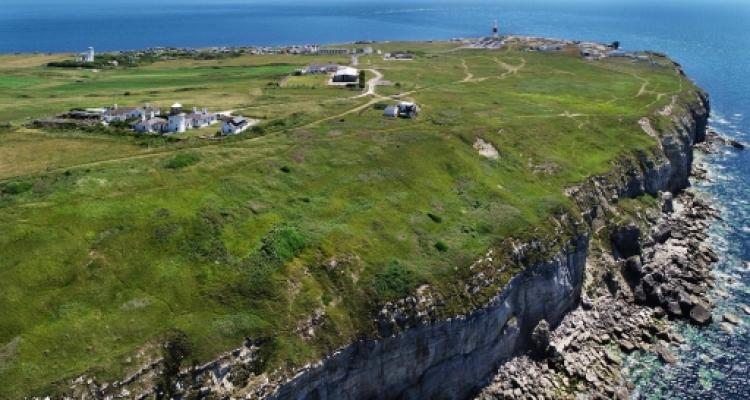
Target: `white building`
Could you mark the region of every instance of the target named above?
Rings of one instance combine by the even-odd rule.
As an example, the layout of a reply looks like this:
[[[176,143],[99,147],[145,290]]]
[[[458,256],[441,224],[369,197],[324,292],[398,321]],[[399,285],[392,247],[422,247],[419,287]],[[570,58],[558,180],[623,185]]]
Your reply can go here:
[[[94,62],[95,58],[95,51],[93,47],[89,47],[85,52],[80,53],[78,58],[79,62],[91,63]]]
[[[399,117],[404,118],[415,118],[419,112],[419,108],[417,104],[412,102],[406,102],[402,101],[395,105],[386,107],[384,111],[384,116],[386,117],[395,118]]]
[[[359,70],[355,68],[346,66],[343,66],[338,68],[333,77],[332,80],[333,83],[357,83],[359,80]]]
[[[211,113],[205,108],[199,111],[195,106],[192,113],[187,116],[187,124],[189,124],[190,128],[200,128],[208,126],[213,124],[218,121],[216,113]]]
[[[140,117],[137,107],[120,107],[116,104],[114,104],[113,107],[109,108],[104,112],[102,116],[102,120],[106,123],[119,122],[124,122],[131,119],[135,119]]]
[[[161,133],[166,131],[168,123],[165,119],[161,118],[157,118],[145,119],[145,118],[140,121],[132,125],[132,127],[136,132],[143,133]]]
[[[169,115],[168,120],[167,129],[166,127],[166,132],[175,133],[184,133],[188,128],[188,122],[187,117],[185,113],[179,113],[177,114],[173,114]]]
[[[118,122],[123,122],[134,119],[151,119],[161,114],[161,112],[158,108],[154,108],[149,105],[142,107],[120,107],[114,103],[113,107],[106,109],[102,114],[102,119],[105,123]]]
[[[226,135],[231,135],[238,134],[248,129],[251,125],[249,121],[246,118],[239,116],[226,119],[222,128],[222,133]]]
[[[342,48],[322,48],[318,50],[318,53],[322,55],[345,55],[350,53],[350,50]]]

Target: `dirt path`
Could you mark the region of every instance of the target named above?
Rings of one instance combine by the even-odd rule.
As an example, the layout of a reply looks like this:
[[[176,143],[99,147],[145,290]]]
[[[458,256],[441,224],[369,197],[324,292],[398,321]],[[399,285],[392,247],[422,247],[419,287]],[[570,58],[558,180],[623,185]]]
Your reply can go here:
[[[474,80],[474,76],[470,71],[465,59],[461,59],[462,66],[464,70],[465,76],[463,80],[461,82],[465,83],[466,82],[473,82]]]
[[[506,72],[501,74],[498,79],[504,79],[509,76],[517,74],[521,70],[526,66],[526,62],[525,58],[521,58],[521,63],[517,66],[512,65],[504,62],[495,57],[494,60],[497,64],[506,70]]]
[[[382,73],[374,69],[367,69],[366,71],[372,72],[375,76],[367,81],[367,90],[363,93],[359,95],[350,98],[355,99],[370,96],[377,95],[376,90],[377,85],[379,85],[383,77]]]

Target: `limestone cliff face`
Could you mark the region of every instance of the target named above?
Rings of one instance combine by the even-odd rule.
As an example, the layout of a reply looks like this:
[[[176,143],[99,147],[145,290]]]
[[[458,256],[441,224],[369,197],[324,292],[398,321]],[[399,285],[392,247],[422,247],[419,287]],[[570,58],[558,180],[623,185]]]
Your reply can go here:
[[[421,326],[385,339],[362,341],[355,343],[299,375],[281,387],[273,398],[282,399],[364,399],[387,398],[453,399],[464,398],[479,388],[501,361],[506,360],[527,346],[530,331],[540,320],[545,319],[555,324],[576,305],[580,294],[588,246],[588,236],[583,235],[569,242],[568,246],[548,261],[531,266],[513,278],[503,290],[484,307],[466,316]]]
[[[304,370],[278,387],[272,399],[354,399],[403,398],[462,399],[476,392],[484,384],[499,364],[528,349],[531,330],[544,318],[554,327],[580,300],[589,242],[589,234],[580,234],[546,261],[530,265],[517,275],[485,306],[467,315],[416,327],[384,339],[359,341]],[[643,129],[658,138],[661,149],[656,154],[621,163],[610,175],[593,178],[568,193],[578,205],[586,221],[591,223],[600,209],[618,198],[639,196],[646,193],[654,195],[661,191],[674,192],[687,187],[693,158],[692,145],[703,140],[708,117],[708,101],[703,93],[695,93],[694,101],[682,104],[675,102],[659,114],[671,118],[672,123],[667,131],[656,131],[647,123]]]

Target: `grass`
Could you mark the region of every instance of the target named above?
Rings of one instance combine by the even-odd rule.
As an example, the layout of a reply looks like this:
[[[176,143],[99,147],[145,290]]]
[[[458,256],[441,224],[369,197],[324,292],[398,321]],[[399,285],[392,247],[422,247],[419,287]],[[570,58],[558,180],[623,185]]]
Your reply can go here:
[[[121,378],[159,353],[155,343],[175,329],[185,333],[195,360],[204,361],[241,343],[244,337],[268,338],[266,370],[299,366],[361,336],[373,333],[372,319],[380,303],[411,293],[418,284],[431,284],[446,296],[446,310],[459,311],[472,307],[459,293],[471,262],[505,239],[543,232],[552,214],[573,207],[562,191],[593,174],[607,173],[618,160],[654,150],[656,142],[640,130],[637,121],[668,103],[672,94],[684,95],[694,87],[670,67],[615,60],[588,63],[571,54],[535,54],[511,51],[451,51],[451,44],[392,44],[388,47],[420,51],[413,62],[386,62],[376,56],[360,58],[361,63],[384,73],[384,79],[402,84],[378,88],[380,94],[404,93],[423,107],[417,120],[386,119],[355,92],[284,79],[286,73],[305,63],[331,61],[299,56],[244,57],[218,61],[173,60],[135,69],[94,72],[49,70],[28,61],[0,57],[0,119],[18,123],[73,107],[150,102],[164,107],[175,101],[218,109],[232,109],[263,121],[265,134],[247,134],[220,142],[188,138],[178,143],[76,132],[47,132],[21,128],[0,131],[0,336],[0,399],[65,390],[66,380],[87,372],[104,380]],[[318,309],[325,310],[325,323],[312,340],[297,335],[296,326]],[[472,146],[477,137],[493,144],[501,155],[496,161],[481,157]],[[522,69],[511,75],[497,60]]]

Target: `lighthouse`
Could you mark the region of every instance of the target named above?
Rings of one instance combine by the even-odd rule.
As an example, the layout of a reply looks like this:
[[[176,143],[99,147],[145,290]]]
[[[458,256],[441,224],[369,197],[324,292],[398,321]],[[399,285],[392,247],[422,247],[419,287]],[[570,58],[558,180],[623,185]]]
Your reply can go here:
[[[499,29],[497,20],[495,20],[493,24],[492,33],[492,37],[494,38],[498,38],[499,36]]]

